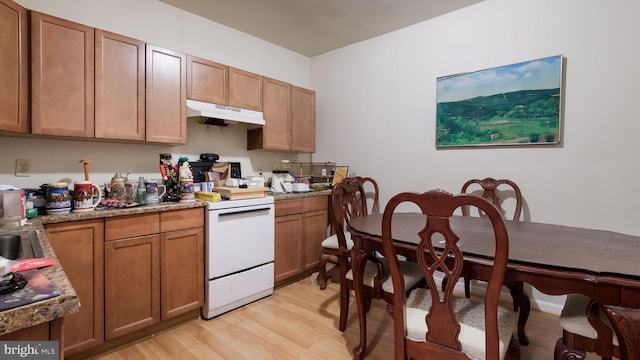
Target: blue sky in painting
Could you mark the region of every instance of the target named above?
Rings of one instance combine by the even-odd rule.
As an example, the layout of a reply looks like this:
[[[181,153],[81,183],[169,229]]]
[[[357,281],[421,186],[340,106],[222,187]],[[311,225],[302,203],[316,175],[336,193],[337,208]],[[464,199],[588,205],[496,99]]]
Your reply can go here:
[[[437,91],[437,103],[463,100],[481,96],[487,96],[521,90],[535,90],[556,88],[560,87],[561,77],[561,56],[552,57],[499,67],[468,73],[438,78]]]

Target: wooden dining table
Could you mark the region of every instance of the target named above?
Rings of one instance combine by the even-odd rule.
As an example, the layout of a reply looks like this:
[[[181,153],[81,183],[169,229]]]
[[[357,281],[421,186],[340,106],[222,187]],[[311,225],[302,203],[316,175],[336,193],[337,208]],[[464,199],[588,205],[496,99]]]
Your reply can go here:
[[[597,301],[608,316],[621,343],[621,352],[628,355],[622,359],[640,359],[640,285],[640,236],[634,236],[608,231],[541,223],[505,221],[509,237],[509,258],[505,281],[521,281],[529,284],[545,294],[558,295],[581,293]],[[362,359],[366,351],[366,313],[362,277],[367,255],[374,251],[382,252],[382,213],[350,219],[348,228],[354,243],[352,251],[352,265],[360,331],[360,343],[353,350],[354,359]],[[494,239],[490,222],[483,218],[466,216],[452,216],[451,227],[459,236],[459,245],[464,255],[464,274],[480,280],[488,279],[491,268]],[[420,241],[416,233],[425,226],[426,217],[422,213],[396,213],[393,219],[392,234],[398,254],[415,257],[416,244]]]

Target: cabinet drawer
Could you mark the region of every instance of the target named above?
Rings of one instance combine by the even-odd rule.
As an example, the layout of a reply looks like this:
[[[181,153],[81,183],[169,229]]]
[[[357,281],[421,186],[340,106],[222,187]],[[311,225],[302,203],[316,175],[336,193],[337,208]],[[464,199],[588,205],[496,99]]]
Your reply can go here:
[[[292,199],[290,200],[280,200],[275,202],[275,217],[284,216],[295,214],[303,213],[303,203],[302,199]]]
[[[105,241],[109,241],[158,233],[160,228],[159,223],[159,217],[158,213],[152,213],[150,214],[140,214],[123,216],[105,219]]]
[[[164,232],[180,230],[204,226],[204,208],[195,208],[191,209],[180,210],[161,212],[160,215],[160,226],[161,232]]]
[[[307,213],[306,212],[322,210],[328,210],[328,196],[318,196],[316,197],[309,197],[303,199],[303,212]]]

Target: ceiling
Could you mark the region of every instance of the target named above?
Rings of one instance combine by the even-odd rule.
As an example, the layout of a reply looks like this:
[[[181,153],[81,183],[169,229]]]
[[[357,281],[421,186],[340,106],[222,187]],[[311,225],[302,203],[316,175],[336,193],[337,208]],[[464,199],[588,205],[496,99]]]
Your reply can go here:
[[[311,57],[424,21],[455,10],[481,2],[483,0],[158,0],[160,1],[278,45],[300,54]]]

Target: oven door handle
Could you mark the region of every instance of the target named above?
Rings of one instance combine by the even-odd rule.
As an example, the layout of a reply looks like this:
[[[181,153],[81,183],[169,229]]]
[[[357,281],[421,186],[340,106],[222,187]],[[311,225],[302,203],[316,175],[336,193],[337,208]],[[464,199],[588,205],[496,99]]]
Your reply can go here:
[[[263,207],[261,208],[252,209],[246,210],[242,210],[230,212],[222,212],[218,214],[219,217],[235,215],[250,213],[257,212],[268,211],[272,209],[269,207]]]

